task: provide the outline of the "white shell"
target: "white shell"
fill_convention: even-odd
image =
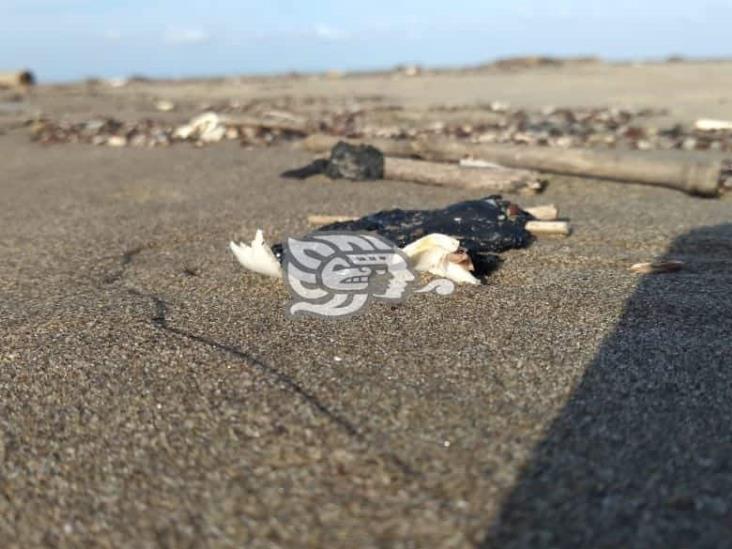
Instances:
[[[442,276],[458,283],[479,284],[478,280],[462,265],[449,261],[448,255],[457,251],[459,247],[459,240],[440,233],[431,233],[404,247],[403,250],[410,260],[414,269],[420,272],[428,272],[437,276]]]
[[[240,243],[230,242],[230,248],[241,265],[250,271],[269,276],[278,278],[282,278],[282,272],[280,264],[269,246],[264,239],[262,230],[258,229],[254,239],[250,245]]]
[[[695,129],[703,131],[726,130],[732,130],[732,121],[719,120],[709,119],[698,119],[695,123]]]
[[[226,126],[221,116],[213,112],[206,112],[192,119],[189,123],[177,128],[174,133],[174,137],[182,139],[196,138],[203,142],[214,142],[222,140],[226,133]]]

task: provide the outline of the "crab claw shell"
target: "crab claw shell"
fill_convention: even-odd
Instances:
[[[282,272],[280,264],[269,246],[264,239],[262,230],[258,229],[255,236],[250,245],[240,243],[230,242],[229,246],[240,264],[250,271],[277,278],[282,278]]]

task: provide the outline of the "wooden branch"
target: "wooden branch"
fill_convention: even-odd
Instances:
[[[658,155],[641,151],[566,149],[532,146],[468,143],[446,138],[429,138],[410,141],[402,140],[374,139],[350,141],[356,143],[368,143],[378,148],[387,156],[416,157],[433,160],[457,162],[466,157],[479,159],[509,167],[534,170],[545,172],[661,186],[703,196],[718,196],[723,190],[724,172],[724,160],[704,159],[677,150],[672,154]],[[328,151],[341,139],[316,133],[305,139],[303,145],[307,150],[318,152]]]
[[[525,170],[481,168],[466,168],[458,165],[400,158],[385,157],[384,174],[385,179],[468,189],[481,189],[504,193],[508,193],[526,190],[539,192],[544,186],[538,173]]]
[[[227,114],[222,116],[222,121],[228,126],[263,128],[266,129],[292,133],[298,135],[305,135],[308,133],[307,128],[307,122],[303,120],[298,120],[286,119],[282,117],[265,116],[257,117],[239,114],[231,115]]]

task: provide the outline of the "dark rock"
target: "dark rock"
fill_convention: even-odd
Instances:
[[[282,173],[281,177],[303,179],[322,173],[332,179],[367,180],[383,179],[384,169],[384,154],[378,149],[369,145],[353,145],[340,141],[332,149],[330,159],[319,159],[301,168],[290,170]]]

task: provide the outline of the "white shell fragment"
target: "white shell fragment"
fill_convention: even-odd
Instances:
[[[420,272],[428,272],[437,276],[442,276],[457,283],[479,284],[479,280],[470,273],[472,265],[466,259],[465,255],[458,252],[460,242],[456,239],[440,233],[433,233],[421,238],[403,248],[404,253],[409,257],[414,269]]]
[[[711,119],[698,119],[694,125],[696,130],[705,131],[728,131],[732,130],[732,121],[719,120]]]
[[[154,104],[156,110],[163,112],[169,112],[174,110],[176,106],[172,101],[164,99],[159,99]]]
[[[194,118],[187,124],[178,127],[174,133],[174,137],[182,139],[187,139],[194,138],[206,143],[221,141],[225,136],[227,128],[222,117],[213,112],[207,112]]]
[[[230,242],[230,248],[241,265],[250,271],[269,276],[278,278],[282,278],[282,272],[280,264],[269,246],[264,239],[262,230],[258,228],[254,239],[250,245],[240,243]]]
[[[125,147],[128,142],[126,137],[122,136],[115,136],[108,137],[106,144],[111,147]]]

